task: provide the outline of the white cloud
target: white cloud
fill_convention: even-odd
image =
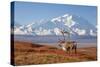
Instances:
[[[86,34],[86,30],[82,29],[79,29],[77,28],[73,30],[79,35],[85,35]]]
[[[22,28],[23,30],[24,26],[25,25],[21,26],[17,28],[18,27],[14,28],[14,34],[25,34],[25,32],[21,30]]]
[[[91,29],[90,31],[90,35],[95,36],[98,34]]]
[[[44,35],[50,35],[51,33],[51,31],[49,30],[44,29],[42,33]]]
[[[23,25],[18,28],[16,29],[23,29],[24,27],[24,25]]]
[[[25,34],[27,33],[23,31],[19,28],[17,28],[14,30],[14,34],[22,34],[20,35]]]
[[[51,33],[51,31],[46,29],[43,29],[41,26],[39,29],[34,31],[37,35],[50,35]]]

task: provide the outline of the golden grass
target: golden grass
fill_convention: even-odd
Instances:
[[[15,58],[14,56],[15,64],[16,65],[22,65],[37,64],[45,64],[56,63],[60,63],[73,62],[88,61],[89,61],[97,60],[97,56],[96,52],[97,54],[96,47],[84,48],[82,48],[78,49],[78,50],[77,54],[71,53],[72,54],[67,54],[67,53],[61,50],[54,47],[42,45],[36,46],[38,45],[30,43],[22,42],[15,42],[14,45],[15,45],[14,48],[14,54]]]

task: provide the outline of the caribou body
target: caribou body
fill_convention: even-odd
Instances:
[[[77,51],[77,42],[75,41],[66,41],[60,40],[58,46],[59,44],[59,46],[62,50],[67,52],[68,53],[72,52],[73,50],[76,55]]]

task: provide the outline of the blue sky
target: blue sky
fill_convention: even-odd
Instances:
[[[80,16],[84,18],[90,22],[91,24],[96,25],[97,19],[96,20],[97,16],[97,7],[95,6],[80,6],[76,5],[78,6],[63,4],[49,4],[45,3],[44,5],[44,3],[40,3],[26,2],[15,2],[15,22],[22,24],[26,24],[24,25],[34,22],[39,21],[43,19],[45,20],[49,20],[56,17],[61,16],[65,14],[70,14]]]

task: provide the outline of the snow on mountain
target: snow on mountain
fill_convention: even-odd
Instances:
[[[29,33],[33,32],[32,28],[32,24],[33,25],[36,23],[32,23],[30,24],[29,24],[26,26],[27,30],[28,34]]]
[[[25,34],[30,35],[61,35],[60,29],[61,30],[69,31],[71,34],[72,35],[85,36],[89,35],[92,36],[96,36],[97,33],[96,30],[97,32],[96,28],[85,19],[81,17],[74,15],[65,14],[65,15],[60,16],[52,19],[48,21],[40,20],[42,21],[38,23],[37,21],[37,23],[33,23],[26,25],[20,26],[16,26],[15,24],[14,33],[17,34],[22,34],[27,35]]]
[[[15,26],[14,30],[14,34],[21,35],[32,35],[36,33],[33,33],[33,31],[32,27],[34,23],[30,23],[32,24],[25,25],[27,26],[23,25],[19,27],[17,27]]]
[[[65,14],[65,15],[55,18],[54,18],[50,21],[56,23],[62,22],[65,26],[70,27],[74,25],[75,25],[75,21],[72,20],[72,15]]]
[[[68,17],[67,18],[65,21],[65,25],[69,27],[70,27],[74,26],[76,22],[72,20],[72,15]]]
[[[68,14],[66,14],[61,17],[66,17],[70,15]]]
[[[54,22],[55,24],[62,24],[63,23],[63,25],[65,25],[67,29],[70,29],[71,30],[70,32],[72,32],[72,34],[82,35],[83,36],[83,35],[91,35],[91,36],[94,36],[94,34],[96,34],[96,28],[85,19],[79,16],[76,16],[76,15],[69,15],[69,14],[65,14],[65,15],[61,16],[60,17],[54,18],[51,20],[51,22]],[[92,29],[93,31],[92,31],[92,35],[90,30]],[[63,26],[64,27],[64,26]]]
[[[25,32],[20,29],[23,29],[24,25],[17,28],[16,25],[14,29],[14,34],[25,34]]]
[[[57,28],[54,28],[54,33],[57,35],[62,35],[59,28],[55,27]]]

